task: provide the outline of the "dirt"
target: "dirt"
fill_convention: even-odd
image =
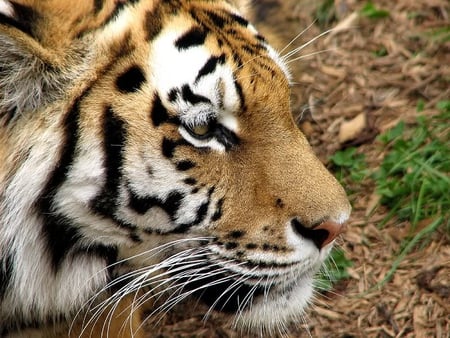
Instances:
[[[305,0],[257,0],[258,18],[275,29],[279,39],[278,46],[280,50],[300,32],[307,30],[285,50],[283,54],[312,40],[325,30],[334,27],[333,31],[321,37],[288,59],[293,75],[292,102],[293,114],[321,160],[326,164],[333,153],[349,146],[358,146],[358,153],[364,153],[371,168],[377,168],[384,154],[375,136],[403,120],[409,125],[415,121],[419,99],[425,103],[420,115],[432,115],[437,113],[435,106],[438,101],[450,98],[450,42],[448,37],[450,24],[450,3],[445,0],[374,0],[376,7],[388,11],[385,18],[367,18],[358,14],[367,2],[355,0],[334,0],[334,13],[325,21],[315,21],[319,1]],[[337,284],[334,291],[319,295],[302,322],[292,325],[289,337],[450,337],[450,257],[449,234],[438,232],[424,248],[412,252],[404,258],[391,281],[382,286],[376,286],[383,280],[398,254],[407,225],[393,220],[380,229],[378,225],[389,210],[377,206],[373,185],[362,183],[350,197],[354,208],[348,230],[339,243],[353,264],[350,270],[350,278]],[[149,337],[254,337],[233,330],[228,324],[230,320],[225,315],[215,314],[206,321],[202,321],[206,308],[191,300],[179,306],[156,325],[149,325]],[[347,138],[340,138],[341,127],[353,119],[359,123]],[[447,42],[436,34],[439,29],[447,29]]]

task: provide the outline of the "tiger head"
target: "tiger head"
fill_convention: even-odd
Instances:
[[[0,0],[0,206],[0,262],[9,262],[10,270],[1,276],[8,286],[0,289],[3,294],[2,317],[11,308],[27,320],[63,313],[71,313],[99,290],[120,281],[126,287],[111,287],[117,294],[136,291],[142,284],[167,291],[167,306],[190,294],[199,297],[216,310],[234,313],[241,326],[271,328],[298,317],[313,293],[313,277],[327,256],[350,213],[350,206],[343,189],[316,157],[292,118],[290,107],[289,73],[281,57],[246,19],[246,5],[237,1],[181,0],[75,1]],[[19,287],[33,279],[32,291],[28,293]],[[36,310],[28,315],[25,311],[31,302]]]

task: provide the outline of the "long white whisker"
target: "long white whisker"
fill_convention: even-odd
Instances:
[[[99,296],[113,286],[129,278],[139,276],[139,274],[147,274],[146,277],[150,274],[149,269],[153,273],[164,268],[168,268],[172,266],[182,259],[188,257],[192,257],[192,253],[204,251],[204,249],[197,249],[191,248],[180,252],[157,264],[156,264],[150,268],[141,268],[138,272],[134,271],[126,274],[126,276],[122,276],[109,283],[98,292],[88,299],[83,306],[77,313],[73,321],[72,322],[69,330],[71,331],[76,320],[76,319],[86,307],[94,309],[94,314],[87,322],[88,312],[90,311],[86,311],[82,323],[82,332],[84,333],[85,329],[84,328],[99,317],[102,313],[102,309],[119,300],[125,295],[131,292],[128,284],[117,293],[108,298],[104,301],[92,308],[92,305]],[[187,240],[180,240],[174,241],[150,250],[146,252],[135,256],[135,257],[152,252],[160,252],[178,243],[187,242]],[[205,238],[196,238],[193,240],[200,240]],[[128,290],[128,293],[123,291]],[[144,280],[144,277],[140,277]],[[133,284],[136,284],[135,280]]]
[[[323,50],[315,52],[314,52],[307,54],[299,56],[293,59],[288,60],[286,63],[287,64],[306,58],[316,55],[336,50],[335,48],[332,48]]]
[[[239,274],[235,273],[218,279],[218,280],[204,284],[196,288],[187,291],[175,297],[170,297],[168,301],[160,307],[153,312],[166,311],[167,307],[171,308],[182,300],[196,292],[200,290],[205,289],[211,286],[219,284],[233,278]],[[182,285],[183,289],[188,283],[193,283],[200,280],[205,279],[211,278],[213,276],[222,274],[224,270],[221,266],[221,268],[211,271],[207,275],[195,276],[196,278],[188,281]]]
[[[284,48],[279,51],[279,54],[281,54],[290,46],[300,37],[307,31],[316,23],[317,19],[310,24],[302,31],[293,38]]]
[[[252,277],[253,276],[249,274],[253,272],[253,271],[257,269],[257,267],[255,267],[251,270],[246,272],[237,279],[225,290],[222,293],[216,300],[209,308],[205,315],[204,314],[203,320],[206,320],[210,315],[213,310],[222,297],[225,296],[228,291],[233,289],[236,285],[242,284]],[[225,301],[222,307],[223,308],[228,302],[231,298],[239,289],[239,287],[232,292],[231,293]]]
[[[141,275],[123,287],[119,290],[113,295],[105,301],[96,306],[100,307],[104,307],[110,304],[119,300],[126,295],[137,291],[147,286],[152,286],[154,290],[161,286],[170,281],[170,279],[162,279],[165,275],[169,275],[174,272],[165,271],[157,275],[150,277],[146,274]],[[173,270],[184,270],[188,267],[193,267],[200,264],[204,264],[204,261],[199,261],[188,265],[182,266]],[[159,284],[155,286],[154,283],[159,281]]]
[[[315,37],[304,44],[298,47],[282,56],[281,55],[282,60],[286,61],[288,58],[302,50],[307,47],[313,43],[317,40],[333,31],[334,29],[332,28],[321,33]]]

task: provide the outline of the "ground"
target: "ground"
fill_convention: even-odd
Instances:
[[[329,157],[338,151],[353,145],[357,147],[357,154],[365,154],[369,167],[373,169],[379,166],[384,154],[377,136],[403,120],[407,127],[415,121],[417,115],[430,116],[437,114],[436,103],[450,98],[450,3],[446,0],[374,0],[371,8],[367,1],[351,0],[257,0],[259,19],[276,28],[280,41],[279,50],[306,28],[304,33],[284,50],[283,54],[310,41],[329,28],[335,29],[288,58],[293,74],[292,103],[294,115],[321,160],[331,168]],[[410,252],[401,262],[391,281],[380,285],[399,253],[408,224],[396,221],[395,217],[381,228],[380,224],[390,210],[378,205],[373,183],[363,181],[358,187],[346,187],[354,209],[347,230],[339,242],[347,257],[353,264],[349,271],[350,277],[337,283],[334,290],[320,295],[308,312],[305,322],[292,326],[290,337],[450,337],[450,257],[449,234],[445,231],[436,231],[424,247]],[[205,308],[191,300],[180,306],[156,325],[149,325],[149,337],[252,337],[234,331],[228,325],[228,317],[216,314],[206,322],[201,321]],[[448,210],[443,210],[444,216],[448,222]],[[444,121],[447,125],[450,135],[450,121]],[[362,15],[363,7],[370,10]]]

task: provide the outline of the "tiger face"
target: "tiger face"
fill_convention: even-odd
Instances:
[[[295,125],[290,110],[289,74],[281,58],[240,12],[244,4],[224,1],[191,0],[67,1],[0,0],[0,209],[0,318],[0,327],[19,327],[47,321],[51,318],[70,317],[102,291],[113,301],[144,286],[151,289],[147,299],[164,293],[166,309],[191,294],[209,304],[211,309],[236,314],[236,323],[244,327],[272,329],[298,317],[312,295],[313,276],[326,258],[351,211],[345,192],[314,155],[305,138]]]

